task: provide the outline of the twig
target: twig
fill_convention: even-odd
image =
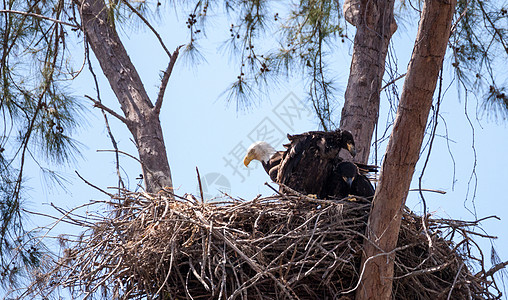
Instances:
[[[508,53],[508,45],[504,44],[506,39],[503,32],[505,30],[500,30],[496,27],[494,22],[492,20],[489,13],[485,11],[484,4],[480,1],[479,0],[478,4],[482,12],[484,18],[490,23],[491,27],[494,31],[495,35],[497,35],[499,41],[502,45],[506,53]]]
[[[317,200],[314,198],[312,198],[297,191],[293,189],[282,183],[279,183],[279,185],[283,187],[284,191],[286,191],[292,194],[300,197],[304,199],[309,201],[313,200]]]
[[[459,276],[464,265],[463,261],[460,265],[459,270],[457,272],[452,285],[448,294],[447,299],[448,300],[450,300],[452,293],[453,289],[454,289]]]
[[[290,199],[285,195],[281,193],[269,184],[267,182],[263,183],[279,195],[283,197],[288,200]]]
[[[504,268],[508,265],[508,261],[504,261],[506,262],[499,263],[493,266],[486,272],[484,277],[487,277],[492,276],[498,271]]]
[[[114,152],[122,154],[127,156],[135,160],[140,163],[142,162],[136,157],[126,152],[119,150],[115,150],[99,149],[95,151],[98,152]]]
[[[405,77],[406,75],[406,73],[403,74],[392,80],[383,86],[380,91],[381,92],[385,89],[392,84],[393,84],[397,81]]]
[[[404,278],[417,276],[419,275],[433,273],[442,270],[447,267],[451,264],[451,260],[440,265],[419,270],[415,271],[399,276],[392,278],[395,280]]]
[[[456,21],[452,26],[450,30],[450,36],[453,35],[456,29],[456,28],[459,24],[463,18],[466,14],[469,8],[467,6],[460,15]]]
[[[22,11],[10,10],[1,9],[0,12],[1,13],[7,13],[18,14],[26,16],[34,17],[50,21],[60,24],[69,26],[74,28],[78,28],[80,27],[75,24],[67,23],[67,22],[56,19],[38,14],[27,12]]]
[[[113,194],[109,193],[95,185],[91,183],[85,179],[76,171],[75,172],[79,178],[85,182],[85,183],[94,188],[109,196],[113,198],[114,196]]]
[[[197,178],[200,192],[201,202],[203,204],[205,202],[204,195],[202,187],[201,179],[199,171],[197,166],[196,165]]]
[[[114,136],[111,129],[107,115],[104,109],[101,109],[107,131],[114,149],[116,150],[115,155],[115,165],[118,178],[118,188],[125,188],[124,182],[123,182],[120,170],[120,161],[118,153],[118,145]],[[90,60],[89,49],[89,45],[87,41],[85,41],[85,60],[88,64],[89,70],[92,75],[94,82],[96,90],[97,98],[98,103],[102,103],[100,93],[99,85],[96,74],[93,69],[92,64]],[[87,38],[85,34],[85,39]]]
[[[414,188],[416,189],[410,189],[407,191],[416,191],[421,192],[419,191],[432,192],[442,194],[446,194],[446,192],[442,190],[432,189],[418,188]]]
[[[115,275],[116,270],[120,267],[123,261],[122,257],[120,257],[116,266],[112,271],[111,270],[107,276],[106,276],[89,291],[86,292],[85,295],[86,293],[85,299],[97,289],[104,283],[105,283],[107,279],[114,275]]]
[[[173,257],[174,253],[173,248],[170,254],[170,260],[169,267],[167,273],[167,274],[164,281],[161,285],[157,291],[154,296],[154,298],[159,295],[163,288],[166,284],[169,278],[169,276],[171,273],[173,261]]]
[[[66,216],[62,221],[86,219],[84,235],[65,238],[65,247],[74,244],[39,283],[29,287],[33,291],[24,295],[49,292],[54,288],[48,283],[54,280],[57,286],[74,288],[77,294],[91,298],[99,294],[102,287],[117,291],[119,298],[158,296],[168,294],[179,298],[195,299],[204,297],[218,299],[275,298],[310,299],[317,295],[334,298],[351,291],[344,291],[360,282],[366,269],[358,269],[367,213],[370,203],[360,204],[344,200],[328,201],[337,204],[318,207],[309,201],[326,201],[318,199],[308,200],[298,194],[289,193],[244,201],[237,200],[205,203],[189,200],[177,195],[139,193],[121,189],[120,194],[108,201],[92,201],[86,205],[99,205],[108,209],[109,213],[96,212],[91,206],[83,216],[58,208]],[[503,263],[473,275],[467,269],[468,259],[483,265],[483,254],[476,258],[470,246],[479,247],[468,236],[467,230],[478,222],[442,219],[429,219],[429,231],[432,235],[435,249],[422,267],[415,267],[428,252],[426,238],[422,231],[421,218],[405,208],[398,247],[391,252],[378,254],[395,258],[396,264],[394,283],[395,297],[407,299],[417,298],[415,292],[424,298],[441,293],[446,296],[452,288],[453,296],[462,299],[474,298],[497,299],[491,291],[499,291],[494,280],[486,277],[508,264]],[[452,238],[444,238],[446,230],[457,232],[465,238],[459,243],[451,245]]]
[[[294,292],[292,292],[290,288],[281,283],[279,279],[277,279],[274,275],[269,272],[263,271],[262,268],[242,251],[232,242],[215,227],[212,232],[215,235],[225,242],[228,246],[232,248],[239,256],[243,258],[248,265],[259,274],[266,275],[274,280],[278,286],[283,290],[290,299],[294,299],[294,298],[298,299],[298,297],[295,297]]]
[[[122,0],[123,3],[131,9],[131,11],[135,13],[149,28],[154,34],[157,38],[162,47],[169,57],[171,58],[172,56],[171,54],[165,45],[161,37],[155,29],[146,18],[144,18],[142,14],[131,5],[128,1],[124,0]]]
[[[424,198],[422,184],[422,180],[430,158],[431,153],[433,148],[438,122],[438,117],[440,108],[442,93],[442,76],[443,68],[441,67],[439,74],[439,80],[438,97],[433,120],[433,124],[431,137],[429,143],[429,147],[428,151],[421,173],[419,177],[419,194],[421,198],[423,205],[423,215],[421,219],[423,230],[427,238],[430,253],[433,249],[433,243],[429,233],[428,232],[428,219],[426,199]]]
[[[154,109],[154,113],[157,115],[159,114],[161,109],[165,91],[170,77],[174,66],[178,57],[180,48],[184,46],[183,45],[179,45],[173,53],[170,58],[170,61],[161,81],[161,84],[158,95],[155,105]]]
[[[54,223],[57,224],[55,223],[63,222],[71,225],[80,226],[86,225],[87,226],[93,225],[93,223],[84,221],[78,221],[74,220],[70,221],[65,219],[61,217],[52,216],[52,215],[34,211],[32,211],[25,209],[21,210],[27,213],[45,217],[56,220]],[[90,204],[86,204],[72,209],[75,210],[84,206],[88,205]],[[67,217],[66,212],[63,217]],[[68,212],[69,214],[72,210]]]
[[[378,257],[383,256],[387,256],[387,260],[390,255],[395,253],[396,251],[400,251],[408,248],[412,245],[407,245],[399,247],[398,247],[388,252],[384,252],[376,254],[372,256],[368,257],[362,265],[362,267],[357,284],[352,288],[348,290],[340,292],[342,293],[340,294],[347,294],[352,292],[356,290],[360,285],[361,284],[364,272],[365,272],[366,266],[370,261]]]
[[[128,125],[132,122],[120,115],[113,110],[107,107],[100,102],[87,95],[84,95],[85,97],[89,99],[94,103],[94,107],[96,107],[106,111],[118,119],[125,124]]]

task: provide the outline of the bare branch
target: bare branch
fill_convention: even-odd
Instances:
[[[457,272],[452,285],[448,294],[447,299],[448,300],[450,299],[452,294],[453,290],[455,287],[461,271],[464,265],[464,263],[461,263],[459,268],[458,272]]]
[[[409,189],[409,191],[419,191],[432,192],[442,194],[446,194],[446,192],[442,190],[434,189],[419,188],[415,189],[417,188],[413,189]]]
[[[201,198],[201,202],[203,203],[205,202],[203,190],[202,185],[201,178],[197,165],[196,167],[197,177],[199,188]]]
[[[94,107],[95,107],[99,108],[109,113],[127,125],[132,121],[130,121],[124,117],[120,115],[113,110],[107,107],[100,102],[87,95],[84,96],[94,102]]]
[[[166,70],[164,73],[161,83],[161,84],[158,96],[155,104],[154,111],[155,114],[158,115],[162,106],[163,99],[166,88],[170,77],[174,66],[178,57],[180,48],[184,46],[183,45],[179,45],[175,50],[171,56],[170,61]]]
[[[381,92],[385,89],[392,84],[393,84],[397,81],[405,77],[407,73],[403,73],[405,74],[402,74],[396,78],[387,83],[381,88],[380,92]]]
[[[87,209],[81,214],[55,207],[64,217],[59,221],[85,226],[84,233],[75,237],[67,236],[58,238],[64,248],[63,253],[25,294],[24,300],[42,291],[47,295],[53,288],[51,282],[58,286],[73,286],[77,292],[92,298],[107,290],[117,290],[121,299],[133,294],[141,296],[163,294],[173,291],[176,297],[243,298],[247,294],[263,298],[256,293],[261,290],[273,291],[264,298],[275,298],[278,293],[289,299],[309,299],[309,293],[337,297],[351,290],[360,278],[366,277],[365,267],[361,273],[357,264],[361,254],[358,241],[368,238],[363,234],[370,203],[355,203],[348,200],[337,200],[320,203],[320,207],[297,195],[291,193],[247,200],[229,197],[223,201],[202,202],[193,197],[179,196],[168,191],[155,194],[130,192],[124,189],[109,200],[87,202]],[[468,267],[468,260],[478,261],[483,266],[483,255],[477,256],[470,252],[473,245],[477,246],[463,229],[469,228],[475,221],[445,220],[429,219],[429,228],[436,251],[429,253],[420,223],[421,218],[406,209],[402,223],[401,247],[377,255],[385,259],[393,253],[396,257],[395,298],[414,299],[416,294],[427,296],[452,291],[453,299],[479,298],[497,299],[493,293],[499,290],[484,275],[486,271],[474,275]],[[443,238],[440,233],[456,232],[464,239],[459,246],[451,249],[453,237]],[[424,254],[433,257],[419,268],[414,267]],[[172,291],[167,282],[179,288]],[[314,284],[318,279],[322,282],[318,287]]]
[[[428,274],[437,272],[442,270],[448,267],[452,262],[453,261],[448,261],[440,265],[427,268],[415,271],[399,276],[397,276],[393,278],[394,280],[409,277],[419,276],[423,274]]]
[[[106,112],[102,108],[101,110],[107,131],[114,149],[117,150],[115,153],[115,163],[118,179],[118,189],[126,187],[123,181],[120,170],[120,164],[118,152],[118,144],[117,143],[112,132]],[[88,64],[89,70],[92,75],[94,82],[96,90],[96,94],[98,102],[102,103],[98,81],[91,62],[89,52],[89,44],[85,42],[85,60]],[[85,39],[86,41],[86,36]]]
[[[485,277],[492,276],[498,271],[504,268],[508,265],[508,261],[504,261],[506,262],[499,263],[493,266],[485,273]]]
[[[170,58],[173,56],[171,54],[165,45],[162,39],[158,33],[153,26],[149,23],[147,19],[142,16],[129,2],[125,0],[121,1],[132,10],[131,11],[135,13],[150,29],[152,31],[159,41],[162,47]]]
[[[482,1],[478,1],[479,6],[482,12],[485,19],[489,22],[491,26],[494,31],[495,35],[496,35],[500,38],[498,38],[499,41],[502,45],[505,50],[505,51],[508,55],[508,45],[506,44],[505,44],[503,35],[500,32],[499,28],[496,27],[494,23],[490,17],[488,12],[486,11],[485,10]]]
[[[8,10],[2,9],[1,8],[0,13],[7,13],[18,14],[22,15],[27,16],[38,18],[50,21],[60,24],[69,26],[75,28],[80,28],[75,24],[67,23],[67,22],[56,19],[49,17],[33,13],[26,12],[13,10]]]
[[[91,183],[85,179],[76,171],[75,172],[80,179],[84,181],[84,182],[92,187],[113,198],[114,196],[113,194],[109,193],[102,189]]]
[[[122,154],[127,156],[135,160],[140,163],[142,162],[136,157],[130,154],[123,151],[117,149],[113,150],[104,150],[98,149],[100,150],[96,150],[96,152],[113,152]]]

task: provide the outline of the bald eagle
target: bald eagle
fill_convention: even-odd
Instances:
[[[278,169],[283,155],[285,151],[276,151],[271,145],[264,141],[259,141],[254,143],[248,148],[247,153],[244,159],[244,165],[248,166],[252,160],[257,160],[261,162],[263,167],[272,180],[272,181],[276,182],[277,178]]]
[[[350,173],[343,176],[338,172],[343,169],[338,167],[343,160],[337,156],[342,148],[347,150],[353,157],[356,153],[353,136],[349,131],[339,129],[331,132],[313,131],[297,135],[288,135],[289,143],[285,145],[286,151],[277,151],[266,142],[256,142],[250,146],[244,159],[244,163],[247,167],[252,160],[259,160],[273,181],[305,194],[313,194],[320,198],[329,198],[337,196],[347,195],[354,190],[346,189],[339,180]],[[364,178],[360,176],[350,176],[356,178]],[[336,189],[339,183],[342,188]],[[355,182],[365,182],[359,179]],[[370,194],[357,196],[372,196]]]

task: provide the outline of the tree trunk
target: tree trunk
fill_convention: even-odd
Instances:
[[[394,0],[383,1],[353,0],[344,2],[344,9],[347,20],[355,26],[357,30],[354,41],[354,47],[348,83],[345,95],[345,101],[341,117],[340,128],[349,130],[355,138],[357,154],[354,160],[367,164],[373,132],[378,119],[380,96],[383,76],[385,69],[385,60],[390,40],[397,27],[393,15]]]
[[[394,126],[389,142],[384,162],[382,166],[380,181],[377,187],[370,216],[366,235],[370,239],[364,242],[364,253],[362,265],[366,264],[360,286],[356,293],[356,300],[373,299],[391,299],[392,281],[394,270],[393,260],[395,253],[390,252],[395,249],[400,227],[402,212],[421,147],[434,92],[445,53],[450,31],[456,0],[445,1],[425,0],[423,8],[419,28],[411,60],[405,80]]]
[[[155,109],[149,98],[141,80],[122,43],[109,16],[110,9],[106,7],[104,0],[82,0],[80,11],[83,29],[86,35],[86,39],[94,53],[121,106],[126,119],[121,119],[127,126],[134,137],[140,160],[147,192],[156,192],[165,187],[172,187],[171,174],[159,118],[159,110]]]

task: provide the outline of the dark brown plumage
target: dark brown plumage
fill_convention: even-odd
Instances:
[[[328,193],[332,196],[341,199],[351,195],[352,196],[360,196],[372,201],[375,192],[374,188],[366,176],[360,173],[358,166],[354,163],[346,161],[338,161],[334,166],[333,170],[334,176],[330,176],[330,182],[326,185],[332,189]]]
[[[260,160],[265,170],[273,181],[281,185],[281,191],[284,192],[284,186],[305,194],[311,194],[321,198],[337,198],[337,194],[348,196],[351,187],[345,188],[339,179],[337,169],[342,160],[338,155],[341,149],[347,150],[354,156],[356,152],[352,134],[348,131],[338,129],[332,132],[312,131],[297,135],[288,135],[289,143],[284,145],[286,151],[277,151],[265,142],[257,142],[250,146],[243,163],[247,166],[253,159]],[[356,169],[357,174],[359,169],[351,163]],[[365,164],[365,168],[372,167]],[[368,182],[367,178],[362,175],[364,179]],[[366,187],[363,183],[360,187]]]
[[[327,192],[331,189],[326,185],[330,181],[329,177],[333,175],[333,165],[341,149],[347,149],[352,155],[356,154],[353,137],[350,132],[339,129],[331,132],[313,131],[298,135],[288,135],[289,143],[285,145],[287,149],[282,158],[279,168],[276,182],[287,186],[295,190],[305,194],[313,194],[320,198],[326,198],[331,195]]]
[[[271,180],[275,182],[277,180],[277,176],[280,164],[281,161],[284,153],[284,151],[276,151],[267,162],[261,161],[263,167],[271,179]]]

